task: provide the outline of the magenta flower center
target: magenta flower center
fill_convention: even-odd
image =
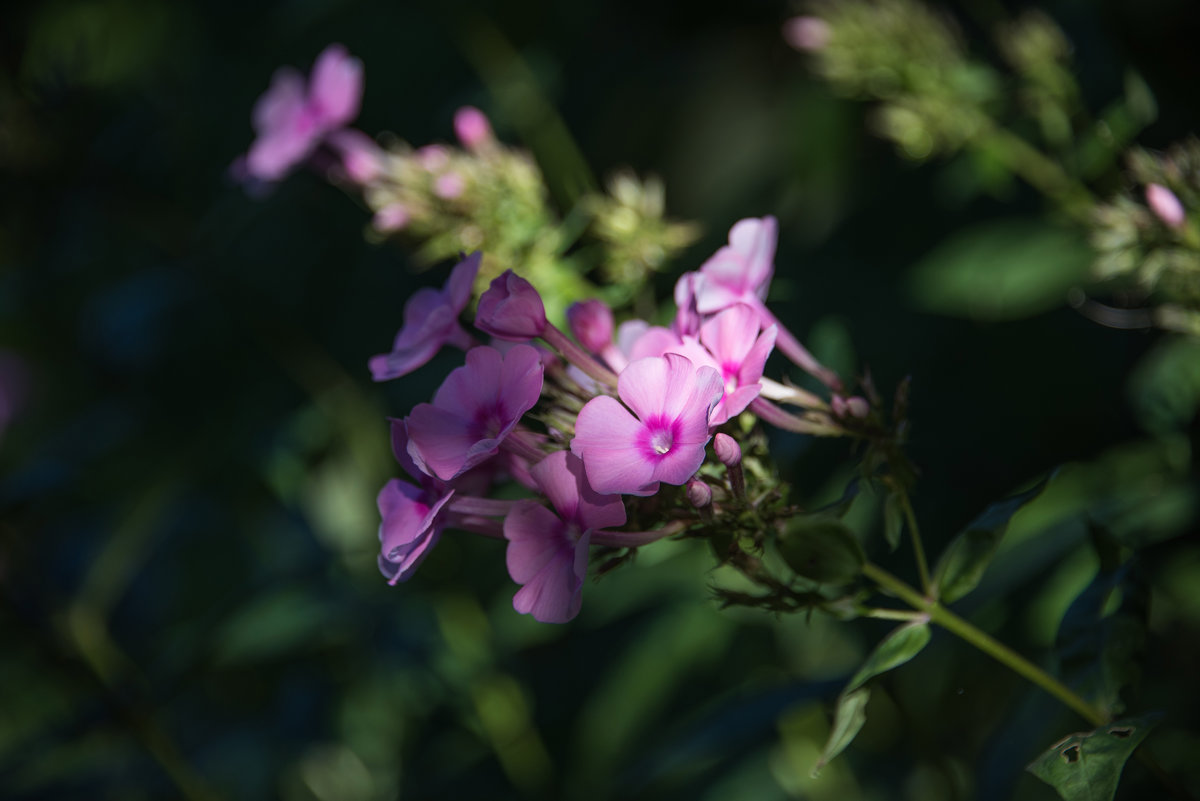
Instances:
[[[499,435],[504,426],[504,416],[498,404],[481,408],[476,412],[472,434],[479,439],[494,439]]]
[[[678,435],[677,426],[677,421],[670,420],[660,417],[646,421],[643,437],[643,444],[650,458],[655,459],[665,456],[670,453],[675,444]]]

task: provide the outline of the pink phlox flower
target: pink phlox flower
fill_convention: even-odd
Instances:
[[[526,280],[509,269],[494,279],[481,297],[477,309],[475,323],[477,328],[495,337],[515,341],[525,341],[541,336],[546,329],[547,323],[543,302],[535,288]]]
[[[715,313],[735,303],[746,303],[757,309],[765,299],[774,268],[773,264],[778,234],[776,219],[771,215],[761,218],[749,218],[738,221],[729,231],[729,244],[721,248],[701,266],[699,273],[687,273],[679,280],[693,282],[690,291],[694,298],[696,311],[704,315]],[[681,292],[677,285],[676,295],[687,295],[687,290]]]
[[[506,555],[507,568],[512,579],[523,586],[514,596],[513,605],[517,612],[531,615],[540,622],[564,623],[574,618],[580,610],[582,586],[585,578],[591,534],[597,530],[623,525],[626,521],[625,508],[618,495],[600,495],[589,485],[583,464],[577,456],[559,450],[548,456],[532,468],[531,474],[558,514],[531,500],[518,503],[508,514],[504,523],[504,534],[509,543]]]
[[[258,135],[246,156],[242,168],[249,179],[270,182],[279,180],[293,167],[308,157],[326,136],[348,124],[358,114],[362,92],[362,62],[350,56],[342,45],[332,44],[317,57],[308,86],[300,74],[288,67],[277,71],[267,92],[257,101],[252,114],[254,127]]]
[[[528,346],[515,347],[504,355],[492,347],[476,347],[466,353],[466,365],[452,371],[435,394],[432,404],[418,404],[406,420],[409,438],[408,451],[418,469],[428,475],[448,480],[460,475],[496,453],[505,437],[512,431],[524,413],[537,404],[543,384],[543,367],[535,349]]]
[[[718,426],[742,412],[760,394],[763,369],[775,342],[777,327],[772,325],[760,334],[758,312],[744,304],[736,304],[710,318],[700,329],[699,337],[684,337],[682,343],[668,351],[683,355],[698,366],[708,366],[718,371],[723,379],[723,395],[710,417],[710,426]]]
[[[471,346],[472,338],[459,322],[459,316],[470,301],[473,283],[480,266],[482,254],[476,251],[456,265],[442,290],[423,288],[412,295],[406,303],[404,310],[404,327],[397,333],[391,353],[375,355],[368,362],[374,381],[391,380],[407,374],[427,363],[443,345],[449,344],[465,350]]]
[[[646,495],[656,493],[659,481],[682,486],[696,471],[704,460],[704,448],[709,438],[708,423],[710,413],[722,396],[722,377],[713,367],[696,367],[688,359],[674,352],[661,357],[650,357],[631,362],[618,376],[618,394],[622,403],[607,395],[591,399],[579,413],[570,450],[583,460],[589,482],[598,492]]]
[[[1186,221],[1186,213],[1180,200],[1171,190],[1160,184],[1152,183],[1145,186],[1145,195],[1148,206],[1163,223],[1172,228],[1181,228]]]
[[[481,150],[493,142],[494,136],[490,123],[486,115],[477,108],[470,106],[463,106],[455,112],[453,123],[455,134],[463,146],[469,150]]]

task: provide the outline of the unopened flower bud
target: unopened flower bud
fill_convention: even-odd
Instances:
[[[338,152],[341,157],[341,166],[348,178],[358,184],[366,184],[378,178],[383,169],[384,153],[374,140],[360,131],[353,129],[344,129],[330,135],[329,142],[332,148]]]
[[[399,203],[392,203],[378,210],[373,217],[372,224],[375,229],[383,233],[389,233],[404,229],[410,220],[411,215],[406,207]]]
[[[547,323],[544,306],[539,294],[529,282],[518,276],[510,269],[494,279],[479,300],[475,323],[477,328],[495,337],[515,341],[523,341],[541,336],[546,329]]]
[[[1177,196],[1169,189],[1159,184],[1147,184],[1145,191],[1145,195],[1148,206],[1163,223],[1172,228],[1179,228],[1183,226],[1186,218],[1185,210]]]
[[[712,491],[708,484],[698,478],[693,478],[688,482],[686,491],[689,502],[697,509],[701,509],[706,508],[711,505],[712,499]]]
[[[740,446],[732,437],[724,433],[717,433],[713,440],[713,446],[717,459],[727,467],[733,467],[739,465],[742,457]]]
[[[429,172],[438,172],[445,168],[449,161],[449,155],[445,146],[434,144],[421,147],[415,151],[415,155],[421,167]]]
[[[612,342],[614,325],[612,311],[602,300],[590,299],[574,303],[567,309],[566,314],[571,331],[579,343],[588,351],[594,354],[602,353]]]
[[[853,416],[859,418],[866,418],[871,410],[868,401],[864,398],[860,396],[853,396],[845,400],[846,410]]]
[[[476,150],[493,140],[492,128],[485,114],[477,108],[469,106],[465,106],[458,109],[454,117],[454,129],[457,137],[464,147],[470,150]]]
[[[783,36],[785,41],[794,48],[801,51],[812,52],[824,49],[828,44],[831,37],[831,30],[829,24],[824,20],[811,16],[799,16],[787,20],[783,26]]]
[[[441,199],[450,200],[461,196],[465,188],[465,182],[461,176],[454,172],[449,172],[439,176],[435,181],[434,186],[434,194]]]

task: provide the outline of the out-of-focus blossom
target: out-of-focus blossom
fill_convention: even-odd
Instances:
[[[493,347],[477,347],[467,352],[465,365],[452,371],[436,393],[432,404],[418,404],[406,420],[409,437],[408,451],[417,467],[426,474],[446,480],[452,479],[497,453],[504,438],[508,436],[523,415],[537,403],[543,385],[543,367],[535,348],[518,345],[503,356]]]
[[[438,197],[444,200],[452,200],[460,197],[466,188],[466,184],[462,176],[454,172],[447,172],[437,177],[434,183],[434,194]]]
[[[729,231],[729,244],[721,248],[701,266],[699,274],[692,274],[692,290],[697,311],[701,314],[711,314],[722,310],[736,303],[746,303],[757,309],[765,299],[774,268],[773,264],[777,239],[777,221],[772,215],[762,218],[749,218],[738,221]]]
[[[870,411],[870,406],[867,400],[860,396],[853,396],[846,398],[836,393],[832,396],[830,404],[835,416],[840,417],[851,417],[864,418],[868,416]]]
[[[659,481],[682,486],[696,471],[704,460],[704,448],[709,438],[708,417],[723,393],[720,374],[710,367],[696,368],[686,357],[672,353],[631,362],[619,375],[618,394],[625,406],[607,395],[591,399],[579,413],[570,450],[583,459],[589,482],[598,492],[646,495],[656,492]]]
[[[494,138],[492,128],[486,115],[476,107],[465,106],[458,109],[455,114],[453,123],[455,134],[463,146],[469,150],[477,150],[492,142]]]
[[[422,168],[432,173],[440,172],[449,164],[450,158],[449,153],[443,145],[431,144],[419,148],[415,153],[418,161]]]
[[[362,62],[349,55],[343,46],[335,44],[326,48],[317,58],[308,85],[300,74],[288,67],[277,71],[268,90],[256,103],[252,117],[257,136],[238,168],[249,179],[271,183],[283,178],[292,168],[306,159],[328,135],[342,128],[357,116],[361,101],[363,81]]]
[[[623,525],[627,518],[620,496],[599,494],[588,483],[582,461],[562,450],[548,456],[532,468],[531,474],[556,511],[557,515],[534,501],[526,500],[516,504],[504,521],[504,536],[509,542],[506,558],[509,575],[523,587],[514,595],[513,606],[517,612],[531,615],[540,622],[561,623],[574,619],[580,609],[582,585],[586,574],[589,544],[593,531]]]
[[[374,215],[372,221],[372,225],[378,232],[387,233],[402,230],[407,226],[411,219],[411,214],[408,208],[400,203],[393,203],[379,209]]]
[[[829,43],[832,33],[830,26],[825,20],[811,16],[797,16],[784,22],[782,31],[784,40],[792,47],[801,51],[812,52],[824,49]]]
[[[367,184],[380,176],[383,170],[384,152],[374,140],[360,131],[348,128],[332,132],[328,137],[329,144],[341,156],[341,167],[347,177],[354,182],[361,185]]]
[[[449,344],[466,350],[471,344],[471,337],[459,322],[459,316],[470,300],[473,283],[480,266],[482,254],[478,251],[456,265],[442,290],[423,288],[412,295],[406,303],[404,310],[404,326],[398,333],[391,352],[372,357],[368,363],[375,381],[391,380],[407,374],[428,362],[443,345]]]
[[[612,345],[614,326],[613,314],[609,306],[599,299],[590,299],[571,304],[565,312],[572,334],[587,351],[594,354],[603,354],[606,349]]]
[[[1172,228],[1179,228],[1183,226],[1186,220],[1186,213],[1178,197],[1168,188],[1159,184],[1151,183],[1146,186],[1145,195],[1148,206],[1163,223]]]
[[[477,328],[495,337],[515,341],[524,341],[541,336],[548,327],[543,302],[536,289],[526,280],[517,275],[510,269],[494,279],[481,297],[477,309],[475,324]]]
[[[761,392],[760,381],[767,358],[774,346],[777,329],[774,325],[759,334],[759,313],[744,304],[736,304],[715,315],[701,327],[699,338],[685,337],[680,345],[671,347],[668,351],[684,355],[697,366],[704,365],[717,369],[723,380],[723,396],[713,411],[710,426],[720,425],[743,411]]]

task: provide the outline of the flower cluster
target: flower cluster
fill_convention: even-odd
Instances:
[[[864,397],[842,397],[840,379],[817,362],[768,310],[764,302],[774,267],[777,223],[769,217],[741,220],[730,230],[729,241],[697,270],[681,277],[676,288],[677,315],[669,328],[630,319],[616,326],[612,309],[597,298],[578,302],[567,311],[570,335],[549,321],[541,296],[530,282],[510,270],[494,278],[479,300],[473,327],[493,338],[490,346],[475,339],[458,323],[483,257],[476,252],[458,263],[443,290],[424,289],[409,301],[393,353],[372,358],[371,369],[376,380],[395,378],[421,366],[445,343],[467,350],[465,364],[450,373],[432,399],[391,424],[396,458],[417,484],[393,479],[379,493],[381,570],[391,583],[407,580],[447,527],[506,539],[508,573],[520,587],[513,608],[544,622],[566,622],[578,613],[591,548],[631,550],[711,520],[715,506],[748,502],[739,436],[751,427],[731,424],[747,412],[771,424],[802,433],[848,434],[872,412]],[[832,395],[829,404],[805,390],[764,378],[767,359],[778,344],[782,353],[826,385]],[[501,481],[517,481],[534,495],[518,501],[488,499],[487,489]],[[647,530],[624,530],[628,519],[653,523]],[[771,399],[802,408],[796,415]]]

